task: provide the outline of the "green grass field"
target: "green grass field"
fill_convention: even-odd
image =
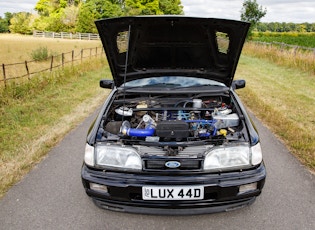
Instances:
[[[277,32],[255,32],[252,37],[253,41],[258,41],[271,43],[272,42],[276,42],[305,47],[315,48],[315,33],[313,32],[306,33],[290,32],[281,32],[283,33]]]

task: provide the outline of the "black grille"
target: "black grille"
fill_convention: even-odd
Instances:
[[[168,160],[155,159],[153,160],[149,159],[144,161],[145,163],[145,168],[149,170],[170,170],[168,169],[177,170],[197,170],[201,169],[201,164],[202,160],[200,159],[179,159],[181,160],[176,159],[175,161],[176,161],[180,163],[180,166],[176,168],[169,168],[165,166],[166,162],[170,161],[174,161],[175,160],[172,160],[166,159]]]

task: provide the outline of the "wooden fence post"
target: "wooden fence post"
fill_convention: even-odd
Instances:
[[[28,67],[28,63],[33,61],[28,61],[26,60],[24,61],[24,67],[22,65],[22,71],[25,66],[25,68],[27,73],[28,80],[31,80],[31,75],[41,71],[31,72],[30,67],[32,67],[32,65]],[[2,81],[4,81],[4,87],[7,87],[7,81],[15,78],[13,77],[14,78],[7,77],[6,68],[6,66],[3,62],[2,66],[3,74],[3,79],[4,80],[0,79],[0,83]],[[60,66],[57,60],[57,65],[58,66],[54,67],[54,59],[55,59],[53,55],[51,55],[50,66],[50,68],[48,68],[41,70],[42,71],[47,70],[51,72],[53,71],[53,69]],[[75,52],[76,51],[72,50],[71,55],[71,59],[72,65],[74,65],[74,61],[78,60],[75,56]],[[62,67],[63,69],[67,62],[66,61],[65,53],[63,53],[61,54],[62,62]],[[98,47],[95,47],[96,50],[95,53],[96,56],[99,55],[102,57],[104,51],[102,50],[104,49],[99,50]],[[81,57],[81,63],[82,63],[84,58],[87,58],[88,58],[88,54],[84,57],[84,49],[81,49],[81,53],[80,51]],[[89,48],[90,50],[90,59],[92,58],[93,50],[95,48]],[[23,63],[17,63],[15,64],[8,64],[10,65],[23,64]],[[21,76],[16,77],[24,77],[25,75]],[[315,55],[315,51],[314,49],[314,53]],[[47,57],[46,61],[48,59]],[[60,55],[56,56],[57,57]]]
[[[3,73],[4,83],[5,89],[6,87],[6,77],[5,68],[5,64],[2,64]]]
[[[72,54],[71,57],[72,55],[71,60],[73,66],[74,58],[74,50],[72,50]]]
[[[54,56],[52,54],[51,59],[50,72],[52,72],[53,66],[53,62]]]
[[[298,46],[295,46],[294,49],[294,56],[296,56],[298,48]]]
[[[64,68],[64,53],[62,53],[62,68]]]
[[[27,72],[28,78],[29,81],[30,79],[30,75],[29,70],[26,59],[25,61],[25,67]]]

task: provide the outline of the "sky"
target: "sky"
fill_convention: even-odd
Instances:
[[[300,23],[304,22],[315,23],[315,0],[257,0],[257,3],[267,9],[267,15],[260,20],[263,22],[287,22]],[[184,10],[186,16],[208,17],[215,18],[220,18],[240,20],[240,13],[244,0],[181,0]],[[3,17],[5,12],[19,12],[24,11],[33,13],[37,13],[34,8],[38,0],[0,0],[0,16]]]

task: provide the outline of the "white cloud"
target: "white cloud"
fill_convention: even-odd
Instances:
[[[267,13],[265,17],[260,21],[267,22],[296,22],[294,23],[308,22],[312,23],[315,22],[315,0],[299,0],[301,1],[293,0],[257,0],[258,4],[267,9]],[[181,0],[182,4],[184,8],[185,15],[190,16],[212,17],[217,18],[223,18],[239,20],[242,8],[243,0]]]
[[[209,17],[220,18],[235,19],[239,19],[240,15],[240,12],[242,4],[241,1],[237,0],[231,1],[227,1],[221,0],[222,1],[193,0],[182,0],[182,4],[184,8],[185,15],[190,16],[196,16]]]
[[[9,1],[5,1],[1,0],[0,3],[0,16],[3,17],[5,12],[9,12],[13,13],[18,12],[24,12],[22,11],[34,13],[35,12],[34,8],[38,0],[21,0]]]
[[[307,22],[314,23],[315,21],[315,1],[288,1],[284,3],[284,1],[278,0],[276,2],[268,3],[271,4],[267,6],[267,13],[266,17],[261,20],[263,21],[267,21],[288,22]]]

